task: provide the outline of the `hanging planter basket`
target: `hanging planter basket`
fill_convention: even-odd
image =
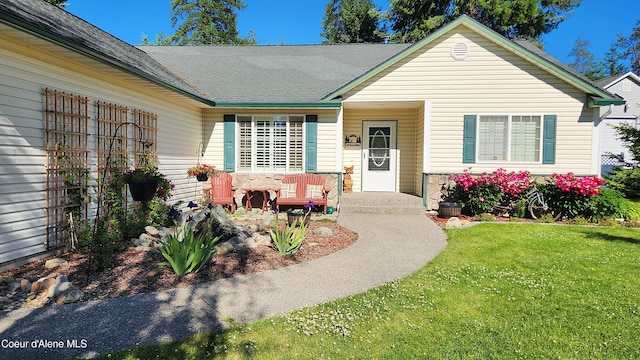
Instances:
[[[296,227],[300,226],[300,224],[304,222],[304,226],[308,226],[311,218],[310,213],[311,212],[304,213],[300,213],[290,210],[287,211],[287,215],[288,225],[296,224],[295,225]]]
[[[196,175],[196,179],[201,182],[207,181],[209,179],[209,175],[205,173],[200,173]]]
[[[132,182],[128,184],[131,195],[134,201],[145,201],[143,202],[151,201],[154,197],[157,191],[158,183],[154,181],[150,181],[145,183],[134,183]]]

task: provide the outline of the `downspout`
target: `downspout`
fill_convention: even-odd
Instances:
[[[613,108],[613,104],[610,104],[608,109],[604,114],[600,116],[600,121],[604,120],[607,117],[612,113]]]
[[[600,134],[598,130],[595,135],[598,137],[598,144],[597,142],[598,149],[596,154],[597,160],[597,169],[596,173],[598,177],[602,177],[602,157],[600,145],[600,138],[599,140]],[[598,125],[612,113],[613,109],[613,104],[610,104],[605,112],[601,115],[599,117]]]

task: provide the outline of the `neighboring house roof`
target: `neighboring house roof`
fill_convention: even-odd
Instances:
[[[464,26],[476,32],[481,34],[535,64],[543,68],[579,88],[589,95],[587,99],[588,106],[599,106],[613,104],[617,105],[624,104],[624,100],[617,96],[612,94],[592,83],[586,78],[569,68],[534,45],[525,41],[512,41],[465,15],[463,15],[441,28],[415,44],[394,56],[374,69],[359,77],[325,97],[325,100],[333,99],[342,95],[368,79],[376,75],[411,54],[437,39],[457,26]]]
[[[638,83],[640,84],[640,77],[634,73],[632,72],[628,72],[626,73],[621,75],[613,76],[596,81],[596,84],[601,87],[605,89],[607,89],[616,83],[626,78],[629,78],[634,80]]]
[[[213,100],[181,79],[178,75],[169,71],[161,64],[140,50],[60,8],[41,0],[1,0],[0,5],[0,22],[20,30],[30,33],[104,63],[183,95],[209,105],[216,105]]]
[[[374,68],[396,54],[408,48],[411,44],[347,44],[341,45],[244,46],[142,46],[138,47],[157,60],[180,74],[216,99],[218,106],[312,106],[340,106],[339,102],[320,102],[326,95]]]

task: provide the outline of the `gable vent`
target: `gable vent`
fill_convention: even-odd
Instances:
[[[465,43],[461,42],[457,42],[451,46],[451,56],[456,60],[463,60],[467,58],[469,54],[469,46]]]

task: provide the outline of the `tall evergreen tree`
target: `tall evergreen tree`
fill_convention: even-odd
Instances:
[[[613,76],[620,75],[628,71],[628,67],[626,66],[625,61],[629,56],[628,39],[618,33],[616,41],[611,44],[609,49],[605,55],[603,63],[606,76]]]
[[[631,70],[636,74],[640,75],[640,20],[638,20],[635,27],[632,32],[628,39],[628,51],[630,58],[631,65]]]
[[[574,61],[568,65],[576,71],[584,75],[592,80],[602,79],[605,76],[604,69],[602,64],[594,60],[594,55],[589,51],[590,42],[582,37],[578,37],[569,55],[570,57],[574,58]]]
[[[470,16],[495,31],[509,38],[516,38],[537,39],[542,35],[554,29],[572,13],[573,9],[580,5],[582,0],[436,0],[432,1],[412,0],[391,0],[390,9],[395,41],[404,42],[413,42],[421,39],[446,23],[463,14]]]
[[[59,7],[62,8],[66,7],[69,4],[65,1],[67,0],[44,0],[47,2],[54,5]]]
[[[242,0],[171,0],[171,19],[172,27],[177,27],[177,31],[171,38],[171,43],[178,45],[203,44],[246,44],[251,42],[251,39],[238,38],[237,21],[237,11],[245,8],[246,6]]]
[[[381,25],[382,13],[380,9],[376,7],[372,0],[330,0],[325,9],[325,15],[323,21],[323,31],[321,34],[326,40],[322,43],[378,43],[383,41],[386,36],[383,26]]]

